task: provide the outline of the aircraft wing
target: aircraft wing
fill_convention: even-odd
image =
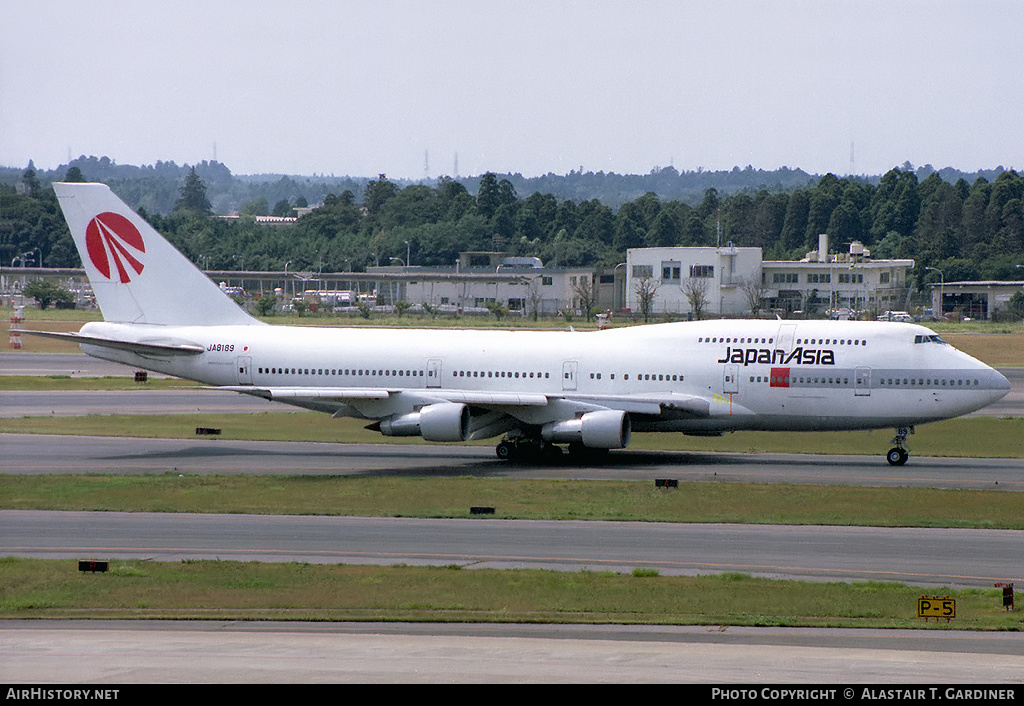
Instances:
[[[530,394],[456,390],[426,389],[411,390],[407,389],[322,387],[270,387],[248,386],[218,386],[205,389],[227,390],[284,402],[297,399],[313,399],[348,403],[363,400],[383,400],[400,396],[418,404],[447,401],[485,407],[496,406],[539,406],[547,404],[548,396],[541,394]]]
[[[211,387],[206,389],[227,390],[301,406],[309,406],[301,402],[316,402],[319,406],[328,405],[361,407],[375,401],[389,401],[408,408],[442,402],[453,402],[534,419],[543,414],[540,408],[557,407],[556,417],[562,415],[570,416],[577,411],[589,411],[597,409],[611,409],[651,416],[674,416],[707,417],[710,413],[710,401],[704,397],[674,393],[627,395],[592,395],[569,392],[551,393],[521,393],[429,388],[412,390],[408,389],[369,388],[256,386],[241,385]],[[516,414],[517,409],[531,412],[527,415]]]
[[[658,416],[671,412],[676,416],[682,415],[696,417],[707,417],[710,413],[710,400],[699,396],[674,393],[622,395],[584,395],[572,393],[564,393],[563,399],[583,402],[603,407],[639,414]]]

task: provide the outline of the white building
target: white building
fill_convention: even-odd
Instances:
[[[821,316],[827,311],[842,311],[847,314],[862,312],[873,318],[886,311],[905,309],[908,291],[906,279],[907,272],[914,267],[914,259],[872,260],[869,251],[859,242],[852,243],[847,253],[829,253],[827,235],[819,235],[819,248],[799,261],[765,261],[762,265],[762,280],[766,308],[784,314],[799,312],[809,316]]]
[[[966,317],[976,319],[991,319],[996,312],[1007,309],[1011,299],[1017,292],[1024,292],[1024,279],[1015,281],[963,281],[943,282],[932,284],[932,310],[935,316],[943,316]]]
[[[722,247],[676,247],[631,249],[627,251],[625,292],[626,306],[634,312],[641,311],[638,290],[646,286],[656,287],[650,314],[693,314],[695,304],[709,314],[742,316],[751,310],[744,290],[761,282],[762,252],[760,248],[729,246]]]
[[[820,235],[818,248],[799,261],[762,261],[761,248],[721,247],[680,247],[632,249],[627,252],[626,306],[636,312],[640,311],[638,289],[644,281],[655,288],[651,314],[691,315],[694,301],[701,297],[706,315],[749,316],[756,307],[761,314],[772,312],[784,315],[824,316],[827,311],[841,310],[848,315],[859,312],[876,316],[886,310],[904,310],[907,293],[906,272],[914,267],[914,260],[871,260],[869,251],[857,242],[850,244],[848,253],[830,253],[827,235]]]
[[[486,313],[488,304],[496,302],[507,306],[511,314],[551,316],[567,308],[583,316],[581,294],[596,289],[594,267],[558,268],[537,267],[532,264],[512,263],[489,267],[379,267],[368,268],[365,276],[379,278],[375,285],[379,302],[388,306],[403,300],[417,306],[425,303],[446,312]],[[591,306],[598,303],[592,298]]]

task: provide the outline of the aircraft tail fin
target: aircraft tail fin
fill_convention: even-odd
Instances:
[[[261,323],[247,313],[190,261],[109,189],[108,185],[97,183],[53,183],[54,188],[104,319],[109,322],[171,325],[257,324]]]

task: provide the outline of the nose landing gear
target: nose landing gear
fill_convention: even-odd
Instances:
[[[914,427],[900,427],[895,429],[895,436],[892,442],[896,446],[889,450],[886,457],[889,464],[895,466],[901,466],[905,464],[909,457],[908,451],[904,448],[904,444],[908,435],[914,433]]]

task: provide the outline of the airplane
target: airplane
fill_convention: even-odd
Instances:
[[[720,320],[658,324],[589,331],[488,331],[457,329],[320,328],[267,325],[248,314],[104,184],[54,183],[54,189],[79,251],[104,321],[87,323],[76,333],[36,333],[75,342],[89,355],[311,410],[361,419],[384,436],[417,436],[436,443],[503,437],[496,447],[497,457],[514,462],[564,456],[565,451],[583,457],[628,447],[632,432],[677,432],[701,437],[745,430],[800,431],[895,428],[894,446],[885,456],[892,466],[907,463],[906,439],[916,425],[965,415],[1001,399],[1010,389],[1007,379],[989,366],[947,344],[929,328],[909,323],[844,321]]]

